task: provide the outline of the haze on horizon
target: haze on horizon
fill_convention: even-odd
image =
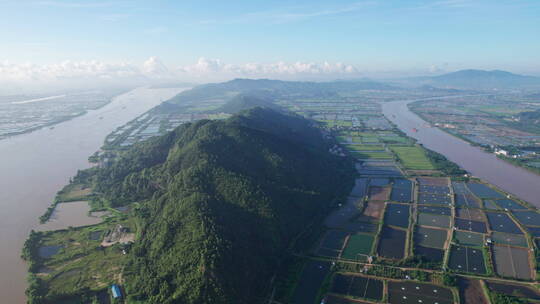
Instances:
[[[422,75],[433,75],[463,69],[500,69],[522,74],[540,75],[540,2],[531,0],[509,1],[464,0],[406,1],[298,1],[293,4],[285,1],[152,1],[90,0],[86,1],[38,0],[21,1],[3,0],[0,4],[1,47],[0,52],[0,93],[12,94],[19,90],[37,90],[47,88],[75,88],[93,85],[139,84],[179,81],[198,83],[225,80],[238,77],[295,80],[317,80],[369,78],[391,78]]]

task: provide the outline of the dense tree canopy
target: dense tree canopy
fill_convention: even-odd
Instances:
[[[266,296],[268,282],[293,239],[326,210],[333,199],[345,188],[350,188],[350,168],[327,152],[327,147],[318,129],[312,127],[310,122],[300,117],[276,112],[269,109],[255,108],[223,121],[202,121],[185,125],[166,135],[134,146],[110,167],[98,170],[96,188],[114,204],[121,205],[136,201],[142,202],[136,213],[142,226],[141,236],[133,247],[126,275],[128,296],[150,303],[256,303]]]

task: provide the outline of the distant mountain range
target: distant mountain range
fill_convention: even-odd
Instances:
[[[486,90],[536,88],[540,87],[540,77],[528,76],[511,73],[506,71],[496,70],[489,71],[468,69],[469,70],[462,70],[437,76],[417,77],[409,80],[421,85],[427,85],[439,88]]]

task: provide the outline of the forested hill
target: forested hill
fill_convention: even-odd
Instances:
[[[328,209],[329,204],[352,186],[350,167],[328,153],[327,146],[318,129],[312,127],[310,122],[298,116],[276,112],[270,109],[255,108],[221,121],[202,121],[181,126],[169,134],[134,146],[119,160],[110,167],[98,170],[97,189],[116,205],[137,201],[142,202],[135,212],[141,224],[141,235],[132,248],[125,274],[127,295],[144,303],[260,303],[268,292],[269,281],[277,268],[280,258],[289,253],[287,249],[295,237]]]

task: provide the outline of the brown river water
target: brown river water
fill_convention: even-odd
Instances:
[[[140,115],[163,101],[172,97],[184,89],[175,88],[159,89],[139,88],[114,98],[108,105],[97,110],[91,111],[84,115],[56,125],[53,129],[45,128],[34,132],[0,140],[0,303],[13,304],[25,303],[26,273],[26,264],[20,259],[21,249],[31,229],[39,229],[38,217],[44,213],[58,191],[69,182],[69,178],[75,175],[77,170],[89,167],[88,157],[100,148],[106,136],[115,129]],[[64,214],[69,215],[69,224],[75,226],[79,223],[88,224],[87,212],[80,212],[74,204],[58,211],[60,217]],[[63,218],[59,218],[47,228],[58,229],[58,221],[63,222]]]
[[[411,137],[416,139],[427,148],[444,155],[451,161],[457,164],[475,176],[484,180],[515,196],[540,208],[540,176],[525,169],[515,166],[497,158],[494,154],[485,152],[481,148],[473,146],[466,142],[435,127],[430,127],[428,123],[409,110],[407,105],[415,100],[405,100],[385,103],[382,106],[383,114],[404,132]],[[442,99],[445,97],[439,97],[434,99]]]

